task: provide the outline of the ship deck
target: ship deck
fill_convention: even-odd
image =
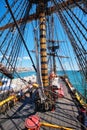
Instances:
[[[14,107],[7,111],[7,113],[5,115],[3,114],[0,115],[0,130],[25,130],[25,119],[31,115],[33,114],[37,114],[40,118],[40,120],[46,122],[62,126],[75,129],[76,130],[81,130],[81,126],[78,121],[77,119],[78,113],[78,109],[74,102],[74,101],[71,96],[67,87],[64,82],[63,85],[64,93],[65,97],[63,98],[59,98],[56,103],[56,107],[55,111],[41,112],[39,112],[35,113],[34,108],[34,104],[32,104],[30,99],[28,95],[26,96],[25,100],[21,100],[23,101],[17,103]],[[52,129],[56,130],[58,128],[52,128],[41,126],[41,130],[54,130]]]

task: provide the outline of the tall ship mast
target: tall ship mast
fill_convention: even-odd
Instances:
[[[3,130],[17,130],[15,129],[21,130],[25,129],[34,130],[54,129],[75,130],[73,129],[86,130],[87,128],[87,0],[25,0],[1,0],[0,5],[1,10],[0,15],[0,118],[0,129]],[[36,75],[31,75],[32,71]]]

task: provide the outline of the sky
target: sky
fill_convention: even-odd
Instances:
[[[64,69],[69,69],[67,70],[73,69],[78,70],[78,68],[75,58],[76,60],[75,56],[76,57],[74,53],[73,54],[73,50],[69,40],[61,25],[60,21],[59,21],[57,16],[54,15],[54,20],[55,20],[54,24],[55,28],[54,34],[55,33],[54,39],[57,40],[64,41],[63,43],[59,43],[59,47],[60,45],[58,52],[59,55],[68,56],[70,57],[67,59],[65,59],[67,58],[61,59],[61,61],[63,64]],[[34,50],[35,43],[34,38],[34,28],[37,28],[37,34],[39,30],[39,21],[38,21],[36,26],[35,22],[31,23],[27,23],[26,28],[25,26],[25,31],[24,38],[26,42],[26,44],[34,61],[36,64],[35,55],[35,54],[30,51],[33,50]],[[32,64],[28,55],[24,47],[23,48],[23,49],[21,53],[22,53],[21,56],[18,57],[19,65],[18,63],[19,68],[20,66],[23,67],[32,67]],[[6,9],[4,0],[1,0],[0,3],[0,18],[2,17]],[[57,67],[60,71],[61,69],[61,68],[59,64],[58,59],[56,60],[57,66]],[[31,11],[31,14],[34,10],[34,6]],[[9,0],[10,4],[11,4],[11,2],[13,1]],[[0,58],[2,58],[2,55],[0,55]],[[72,63],[73,60],[73,65]],[[0,25],[1,27],[1,23]]]

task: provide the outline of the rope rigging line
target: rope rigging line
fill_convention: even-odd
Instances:
[[[9,67],[8,61],[10,64],[13,59],[14,61],[14,57],[13,57],[15,52],[13,51],[15,51],[18,44],[17,43],[19,40],[19,35],[18,35],[13,43],[14,43],[12,46],[11,51],[9,55],[9,57],[7,63],[8,69]]]
[[[15,74],[17,75],[19,79],[22,79],[21,80],[26,86],[26,82],[27,84],[28,82],[20,77],[19,73],[17,72],[16,71],[12,66],[9,61],[10,66],[14,69]],[[12,75],[8,75],[10,76],[6,76],[9,77],[11,80],[13,78]],[[2,54],[3,55],[4,55],[1,49],[0,51]],[[8,60],[8,59],[5,55],[5,59]]]
[[[5,14],[0,18],[0,23],[1,23],[9,12],[9,10],[7,10]],[[12,9],[15,5],[16,3],[17,5],[18,0],[14,0],[12,4],[11,3],[11,7]],[[21,0],[21,4],[22,2],[22,0]]]
[[[64,44],[61,44],[61,46],[59,46],[59,48],[57,52],[58,53],[60,53],[60,49],[62,54],[63,53],[66,57],[67,53],[66,54],[67,50],[66,52],[67,48],[65,50],[65,46],[64,46],[66,42],[66,40],[64,40]],[[58,25],[59,31],[60,29],[61,38],[63,39],[67,39],[65,38],[64,38],[63,31],[64,33],[64,29],[62,32],[62,28],[59,28],[61,25],[59,19],[57,19],[58,21]],[[55,23],[55,27],[56,33],[57,35],[57,25]],[[62,67],[65,68],[66,71],[67,67],[66,66]],[[58,35],[57,38],[58,40]],[[67,58],[62,58],[65,59]],[[58,17],[57,16],[57,18],[58,18]],[[63,64],[62,63],[62,65],[63,65]]]
[[[87,33],[83,34],[85,38],[86,39],[87,39],[85,35],[87,35],[85,34]],[[82,41],[83,40],[80,40],[80,45]],[[84,23],[84,25],[86,29],[86,25]],[[82,31],[83,29],[84,28],[81,29]],[[70,11],[71,11],[71,10],[70,9]],[[74,15],[74,17],[75,17],[75,16]],[[79,16],[78,15],[78,17],[79,17]],[[83,20],[84,22],[84,19]],[[81,21],[81,20],[80,19],[80,21]],[[75,28],[75,30],[76,30],[76,29]],[[83,31],[83,32],[84,32],[85,31]],[[84,45],[83,46],[84,48]],[[85,49],[86,51],[86,48]]]
[[[82,31],[79,27],[78,24],[76,24],[75,20],[71,17],[69,13],[68,14],[72,20],[73,22],[76,26],[80,33],[80,35],[81,33],[83,37],[87,42],[87,39],[85,35],[84,35]],[[84,47],[81,43],[80,41],[80,43],[81,45],[83,50],[86,51],[84,48]]]
[[[75,35],[78,39],[79,42],[79,39],[73,28],[68,20],[64,14],[64,16],[68,24],[72,30]],[[80,47],[79,49],[81,50]]]
[[[74,18],[76,16],[77,18],[76,14],[75,16],[72,10],[71,12],[71,10],[68,6],[67,8],[70,10],[68,11],[65,9],[68,15],[71,19],[75,25],[77,27],[75,28],[79,28],[78,29],[86,41],[87,41],[87,39],[85,35],[83,33],[80,28],[72,17],[69,12],[69,11],[73,14]],[[80,43],[80,44],[83,50],[86,52],[85,48],[84,47],[81,42]],[[83,23],[81,21],[78,23]],[[80,40],[79,39],[78,37],[79,42]],[[77,19],[79,22],[78,18]],[[58,0],[60,1],[62,0]],[[64,6],[63,7],[64,9]],[[87,32],[87,29],[86,30]],[[76,33],[75,34],[76,36]]]
[[[67,19],[67,17],[66,20],[76,37],[78,36],[76,34],[75,31],[73,30],[73,28]],[[84,53],[82,54],[85,61],[85,56]],[[78,49],[81,51],[81,49],[78,47]],[[79,39],[79,38],[78,38]],[[83,51],[82,51],[83,52]]]
[[[1,41],[0,49],[2,49],[5,45],[5,41],[6,41],[9,36],[10,38],[10,28],[5,36],[4,34],[4,38],[2,42]]]
[[[21,42],[21,39],[19,38],[20,36],[17,37],[15,38],[18,38],[17,40],[18,42],[16,42],[15,47],[13,52],[13,48],[12,51],[13,53],[9,57],[11,56],[12,58],[10,59],[10,62],[8,61],[9,66],[8,67],[10,67],[10,64],[12,66],[11,69],[13,68],[14,70],[15,71],[14,67],[15,67],[16,63],[19,54],[19,51],[21,47],[19,43]],[[18,25],[16,23],[15,19],[14,19],[14,16],[12,16],[15,22],[16,25],[19,33],[21,35],[22,40],[24,43],[25,44],[25,48],[27,48],[26,44],[25,44],[25,42],[22,37],[23,37],[24,29],[25,27],[23,27],[23,25],[22,26],[18,27]],[[74,119],[82,125],[78,120],[70,115],[69,115],[69,113],[66,113],[66,111],[64,111],[59,105],[57,105],[59,109],[63,110],[62,113],[65,114],[70,117],[69,117],[72,120],[72,118]],[[4,57],[3,58],[6,59],[5,55],[6,56],[6,51],[8,50],[8,48],[6,48],[6,51],[5,50]],[[59,61],[61,65],[61,62],[59,57],[58,54],[57,54]],[[20,31],[22,28],[23,27],[23,30],[22,31]],[[10,116],[7,117],[12,118]],[[63,16],[62,13],[61,14]],[[29,51],[28,51],[29,54]],[[63,66],[62,66],[63,69]],[[17,48],[19,48],[17,49]],[[26,50],[28,50],[26,49]],[[8,5],[9,6],[9,5]],[[10,11],[11,11],[11,10]],[[65,20],[66,21],[66,20]],[[24,25],[25,26],[25,25]],[[16,40],[16,39],[15,39]],[[72,123],[71,123],[72,124]],[[85,127],[85,126],[84,126]]]
[[[87,33],[87,29],[80,19],[76,16],[77,15],[73,13],[73,12],[70,8],[70,7],[66,5],[67,8],[73,15],[77,20],[77,22],[78,20],[80,24]],[[64,5],[66,4],[63,4],[63,8],[65,8]],[[62,0],[63,3],[65,1],[63,0]],[[61,3],[61,0],[59,0],[60,1]]]
[[[57,33],[58,34],[56,29],[54,28],[56,28],[55,25],[53,18],[54,19],[55,19],[53,14],[50,18],[48,15],[47,21],[48,25],[47,23],[47,35],[45,35],[49,37],[47,37],[48,39],[47,41],[48,45],[47,43],[48,47],[47,46],[48,50],[48,53],[49,57],[48,61],[50,64],[50,68],[51,70],[49,71],[52,71],[52,69],[55,69],[54,71],[56,71],[56,68],[55,70],[56,66],[55,68],[56,63],[56,59],[57,55],[55,53],[57,48],[58,50],[59,48],[59,44],[58,37]],[[54,38],[58,39],[56,40],[54,40]],[[55,37],[54,36],[53,32],[54,34],[55,32]]]
[[[76,5],[86,14],[87,14],[87,10],[86,10],[79,5],[75,0],[73,0]],[[87,4],[87,3],[83,3],[86,4]],[[85,2],[86,2],[86,1],[85,0]]]
[[[10,45],[11,44],[11,39],[13,43],[13,39],[12,38],[10,39],[10,37],[9,37],[9,41],[7,41],[8,42],[8,46],[12,48],[11,54],[10,53],[8,59],[10,61],[12,59],[14,60],[13,56],[14,50],[13,49],[14,49],[14,45],[16,46],[15,44],[16,44],[16,42],[13,45],[12,47]],[[23,7],[24,6],[24,9],[25,9],[26,6],[27,4],[27,3],[25,3],[25,6],[24,6],[24,2],[21,7]],[[7,68],[9,68],[10,65],[8,64],[8,60],[6,64]],[[20,14],[19,14],[21,12],[21,10],[19,10],[18,14],[17,14],[17,16],[20,16]],[[8,31],[9,34],[12,35],[14,34],[12,32],[9,33]],[[15,9],[15,13],[19,5],[17,6],[17,8]],[[3,57],[7,53],[4,53]],[[23,8],[22,8],[23,9]],[[24,11],[24,10],[23,10]],[[21,15],[22,16],[22,15]],[[11,34],[10,33],[11,33]],[[17,35],[18,36],[18,35]],[[20,42],[21,42],[21,41]],[[9,44],[10,43],[10,44]],[[1,49],[1,48],[0,48]],[[10,49],[10,48],[9,48]],[[6,52],[6,51],[5,52]]]
[[[11,40],[13,40],[13,34],[10,32],[10,30],[8,32],[9,35],[12,35],[11,38],[9,38],[8,45],[7,45],[7,49],[6,49],[1,61],[2,62],[2,60],[4,60],[4,55],[6,55],[7,51],[8,51],[8,49],[10,49]],[[7,35],[4,41],[4,43],[7,37]],[[12,55],[12,52],[11,52]],[[7,63],[6,66],[7,66]],[[11,55],[10,56],[11,57]],[[12,57],[14,57],[12,56]],[[16,10],[15,10],[16,11]],[[18,14],[19,14],[19,13]],[[10,36],[9,36],[10,37]],[[1,48],[0,48],[1,49]],[[13,51],[14,52],[14,51]],[[8,59],[9,59],[9,58]]]
[[[50,21],[50,16],[47,16],[46,20],[47,18],[47,22],[46,33],[47,40],[50,39],[51,39],[51,34],[50,23],[51,19]],[[50,49],[47,49],[49,54],[48,57],[48,61],[46,62],[48,62],[50,67],[48,68],[50,68],[50,72],[51,72],[53,67],[52,66],[52,57],[51,55],[50,57],[51,51]],[[49,42],[47,42],[47,48],[49,48]]]
[[[16,40],[13,45],[12,49],[10,53],[10,56],[9,60],[11,64],[12,66],[14,63],[16,58],[14,57],[18,54],[16,53],[21,51],[20,50],[18,46],[20,46],[21,49],[21,43],[22,45],[21,39],[18,33]],[[21,34],[24,30],[25,25],[24,24],[20,26],[21,32]],[[26,5],[26,3],[24,7],[24,8],[21,9],[22,11],[22,13],[20,17],[23,15]],[[28,6],[28,5],[27,4],[27,6]],[[24,10],[22,10],[22,9],[23,9]],[[18,12],[18,14],[19,14],[19,13]],[[13,63],[11,63],[11,62],[12,62]]]
[[[62,67],[62,70],[64,70],[62,63],[60,63]],[[58,54],[57,57],[58,57],[58,59],[60,60]],[[56,31],[56,34],[57,34],[57,31]],[[58,36],[57,36],[57,39],[58,39]],[[64,52],[64,49],[63,49],[63,52]],[[55,29],[56,29],[56,26]],[[49,24],[48,24],[49,25]],[[65,48],[65,47],[64,47]],[[61,61],[60,61],[61,62]],[[52,62],[51,63],[52,63]],[[64,73],[65,73],[65,72]]]
[[[4,30],[4,31],[2,31],[1,36],[2,36],[2,39],[1,40],[4,40],[1,42],[0,49],[3,48],[5,46],[5,41],[7,41],[7,38],[8,38],[8,40],[11,38],[9,36],[10,35],[11,29],[10,29],[7,31]],[[24,7],[24,2],[22,4],[20,2],[17,7],[15,8],[15,10],[14,10],[14,15],[17,12],[17,10],[19,8],[19,6],[21,7],[20,9]],[[8,21],[8,23],[11,22],[11,16]],[[20,13],[21,11],[19,10],[19,12],[18,13],[17,16],[19,16]],[[4,36],[4,39],[3,39]],[[20,5],[21,5],[21,6]],[[2,36],[3,35],[3,36]]]
[[[81,45],[81,40],[80,43]],[[76,33],[75,32],[75,34],[76,34]],[[78,38],[78,40],[79,40],[79,39]]]
[[[79,46],[76,45],[75,47],[76,42],[75,44],[75,39],[71,39],[73,38],[73,34],[72,36],[71,33],[69,29],[68,30],[68,26],[66,26],[66,22],[65,24],[64,20],[66,18],[62,18],[64,17],[59,15],[61,19],[59,20],[63,20],[62,23],[64,27],[66,32],[67,32],[69,38],[75,50],[79,63],[83,74],[86,80],[86,73],[84,67],[84,60],[83,62],[84,55],[82,51],[79,47]],[[85,63],[86,65],[86,60]],[[82,52],[82,56],[81,54]],[[59,13],[59,12],[58,11],[58,13]],[[73,42],[72,43],[72,41],[73,41]],[[84,79],[84,81],[85,81],[85,80]]]
[[[13,65],[17,62],[17,59],[20,51],[21,45],[19,44],[17,44],[15,48],[13,58],[11,54],[10,57],[11,57],[10,60],[11,58],[10,62],[14,69],[16,66]],[[20,41],[21,42],[19,39],[18,43]],[[11,66],[7,67],[10,68],[10,67]],[[11,68],[11,70],[12,70],[12,69]],[[13,71],[14,71],[14,70],[13,69]]]
[[[0,62],[2,63],[5,57],[5,56],[10,48],[11,40],[13,39],[13,35],[12,33],[11,38],[8,43],[7,46],[7,47],[2,58]],[[0,47],[0,49],[1,49],[1,48]]]
[[[63,66],[61,61],[56,51],[56,54],[60,64],[63,71],[66,76],[66,73]]]
[[[37,70],[35,66],[32,58],[29,51],[25,41],[21,33],[16,21],[12,11],[8,2],[8,0],[5,0],[10,12],[15,24],[20,35],[24,45],[29,56],[31,60],[33,66],[35,70],[36,72]]]
[[[74,14],[75,12],[78,17],[79,15],[82,22],[83,16],[82,14],[81,16],[81,10],[80,12],[78,7],[76,7],[74,11]],[[81,36],[79,31],[76,27],[76,33],[79,37],[79,40]],[[78,10],[78,13],[76,13],[76,10]],[[75,18],[75,20],[77,23],[78,25],[78,22],[76,20]],[[76,26],[72,27],[75,28],[75,27]],[[72,23],[73,25],[73,20]],[[83,13],[83,12],[82,11],[82,13]],[[72,15],[72,17],[73,17],[73,16]],[[74,28],[74,30],[75,30],[75,29]],[[83,44],[83,46],[84,46],[84,45]]]
[[[64,14],[64,16],[68,24],[74,33],[77,38],[77,35],[73,29],[73,28],[68,20]],[[84,59],[85,61],[85,56],[83,53],[81,56],[83,55],[82,59],[83,57]],[[78,46],[79,51],[81,51],[81,50]],[[85,63],[85,62],[84,60],[84,65]],[[79,38],[78,39],[79,41]],[[77,48],[76,47],[76,49],[77,49]]]
[[[20,50],[21,45],[20,44],[21,41],[19,41],[18,47],[16,47],[17,52],[16,52],[14,57],[16,58],[14,59],[12,65],[15,66],[12,68],[15,68],[16,63]],[[27,17],[30,10],[29,6],[27,4],[27,8],[24,14],[24,17]],[[24,32],[26,24],[22,23],[24,24],[20,26],[20,29],[23,36]],[[31,8],[31,5],[30,6]],[[13,65],[13,64],[14,64],[15,65]]]
[[[75,45],[73,45],[73,46],[78,57],[79,58],[80,57],[79,61],[81,61],[81,62],[80,64],[82,69],[82,66],[84,71],[85,63],[86,63],[84,55],[82,51],[80,50],[82,49],[77,49],[80,47],[77,46],[76,48]],[[85,74],[85,71],[82,72]],[[70,24],[70,26],[71,26],[71,25]],[[73,31],[73,28],[72,29]],[[75,40],[74,39],[74,41],[75,41]],[[79,53],[79,54],[78,55],[78,53]],[[81,55],[80,56],[80,54],[81,54]],[[83,60],[83,58],[84,58],[84,59]]]
[[[66,45],[67,46],[66,49],[68,51],[70,58],[71,62],[69,62],[71,67],[71,70],[75,70],[74,58],[73,60],[72,55],[69,47],[68,46],[68,41]],[[77,78],[79,82],[82,86],[80,79],[79,80],[79,76],[78,74],[77,76],[75,71],[71,71],[74,79],[75,83],[77,83]],[[77,62],[76,59],[75,61]],[[77,65],[78,65],[78,64],[77,63]]]
[[[61,67],[65,75],[66,75],[66,73],[64,69],[63,65],[61,61],[61,59],[58,54],[58,51],[55,52],[55,53],[57,57]],[[58,35],[57,34],[58,34],[57,31],[56,24],[55,26],[55,32],[56,30],[57,39],[58,41]],[[59,43],[56,44],[59,46]],[[64,51],[63,50],[63,52],[64,52]]]
[[[22,5],[23,4],[24,7],[24,2],[22,1],[18,5],[13,12],[15,15],[16,12],[19,7],[21,7],[20,5]],[[3,36],[5,36],[6,35],[5,32],[6,32],[5,30],[4,30],[1,32],[0,36],[2,36],[3,39]],[[11,19],[10,15],[8,18],[9,18],[9,20],[6,20],[6,22],[8,22],[8,23],[11,22],[12,19]],[[4,19],[3,18],[1,18],[3,20],[6,19],[7,16],[7,13],[5,14]],[[4,43],[4,42],[1,42],[2,44],[0,45],[0,49]],[[13,7],[14,7],[15,3],[13,3]],[[9,29],[9,31],[7,33],[9,33],[11,29]],[[2,22],[4,22],[2,21]],[[4,35],[2,36],[2,35]],[[20,12],[19,12],[20,13]]]
[[[64,20],[65,18],[63,18],[63,15],[61,14],[61,12],[59,12],[59,10],[58,10],[59,15],[62,15],[60,16],[62,21],[63,20],[62,23],[74,48],[76,55],[77,55],[77,58],[79,56],[80,59],[78,59],[79,60],[79,63],[81,67],[86,78],[86,74],[84,68],[86,62],[84,59],[82,64],[82,60],[84,58],[85,55],[82,52],[80,52],[81,51],[81,49],[79,50],[79,48],[78,45],[75,45],[76,43],[75,40],[69,29],[70,30],[67,25],[66,23],[65,20]],[[82,53],[81,58],[80,55],[78,55]],[[79,51],[79,54],[78,54],[78,51]],[[83,66],[83,69],[82,66]],[[72,42],[72,41],[74,41]],[[66,18],[67,19],[67,18]],[[78,49],[78,50],[77,50]]]
[[[8,62],[6,63],[9,63],[8,67],[9,66],[10,67],[11,66],[10,63]],[[11,57],[13,55],[8,56]],[[23,7],[24,7],[24,5],[22,5]],[[26,3],[25,6],[26,7]],[[9,42],[10,43],[10,39]],[[22,7],[22,9],[23,9],[23,8]],[[19,13],[18,12],[18,14],[19,14]],[[17,14],[17,16],[18,16],[18,15]],[[21,41],[20,40],[20,42],[21,42]],[[10,45],[11,44],[9,44],[9,45]],[[12,47],[11,46],[11,48],[12,48]],[[14,51],[13,50],[13,52],[14,52]],[[5,55],[5,54],[4,53],[4,55]],[[7,60],[8,60],[8,59],[7,58]],[[16,61],[16,60],[15,59],[15,61]],[[6,65],[7,67],[7,64]],[[25,8],[24,8],[24,9],[25,9]]]
[[[38,30],[37,26],[35,29],[33,25],[34,31],[34,41],[35,45],[34,43],[35,53],[36,62],[37,70],[37,74],[36,72],[37,76],[37,81],[39,85],[43,87],[42,79],[41,74],[41,69],[40,62],[39,53],[39,49],[38,45],[39,47],[38,42],[38,37],[37,28]]]
[[[72,52],[71,54],[70,48],[68,44],[68,40],[66,38],[66,42],[65,47],[67,51],[68,55],[69,53],[70,58],[68,58],[72,61],[70,62],[69,63],[69,64],[71,68],[71,70],[75,70],[75,66],[73,57],[72,56]],[[78,78],[79,83],[80,81],[79,82],[79,77],[77,77],[77,75],[76,76],[75,71],[71,71],[74,78],[74,81],[77,82],[77,78]],[[66,37],[66,34],[65,35]],[[74,54],[74,51],[73,52]]]
[[[68,55],[69,55],[69,59],[68,62],[71,70],[73,70],[74,69],[75,71],[74,66],[73,60],[72,57],[72,53],[71,55],[70,51],[71,53],[70,48],[67,41],[66,44],[64,44],[64,48],[62,46],[64,52],[64,49],[65,49]],[[73,71],[70,72],[72,73],[74,79],[75,81],[75,72]],[[67,71],[66,71],[66,75],[70,76],[67,74]],[[67,40],[67,38],[65,39]],[[60,62],[62,63],[62,61]],[[67,70],[67,66],[66,69]],[[65,35],[66,35],[66,34],[65,33]],[[71,61],[71,62],[70,63],[70,61]],[[64,64],[62,64],[62,65],[63,65]],[[64,68],[64,67],[63,66],[63,68]]]
[[[51,65],[50,69],[51,67],[52,70],[50,71],[54,70],[53,61],[54,61],[53,58],[55,56],[52,56],[56,54],[51,55],[53,54],[51,53],[55,53],[53,52],[54,44],[53,42],[54,38],[53,34],[54,32],[54,26],[53,28],[54,24],[53,26],[54,22],[53,19],[53,15],[49,17],[48,16],[49,20],[48,23],[49,21],[48,26],[48,46],[49,58]]]
[[[71,68],[73,70],[74,67],[74,63],[73,63],[72,55],[70,54],[69,47],[68,47],[68,44],[66,44],[67,45],[66,50],[67,50],[67,52],[69,52],[69,57],[71,55],[71,58],[70,59],[71,59],[71,62],[69,62]],[[77,81],[77,78],[74,71],[72,71],[73,75],[74,75],[74,80],[75,80],[75,83]],[[65,46],[63,50],[65,49]],[[64,44],[65,45],[65,44]],[[68,49],[68,50],[67,49]],[[72,64],[71,64],[72,63]],[[73,68],[72,67],[73,67]]]

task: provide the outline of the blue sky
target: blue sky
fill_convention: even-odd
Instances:
[[[59,22],[57,17],[55,16],[54,16],[56,20],[55,23],[56,30],[55,33],[56,34],[56,31],[59,30],[59,33],[56,35],[54,37],[55,40],[63,41],[65,42],[61,42],[59,43],[60,47],[58,51],[58,54],[61,56],[69,56],[69,59],[65,58],[60,60],[63,62],[64,69],[69,69],[67,70],[73,69],[72,67],[71,69],[70,63],[69,63],[71,59],[71,55],[73,59],[72,60],[74,61],[74,69],[76,69],[77,71],[78,67],[75,60],[75,56],[73,52],[73,50],[71,46],[70,41],[69,42],[68,38],[63,29],[60,22]],[[34,38],[34,34],[32,28],[32,24],[28,23],[26,28],[25,30],[25,34],[26,42],[28,46],[29,50],[33,50],[34,48],[35,43]],[[25,58],[26,56],[26,60],[24,57],[23,62],[23,66],[28,66],[28,64],[26,64],[27,60],[29,62],[29,66],[31,66],[31,63],[28,57],[27,56],[27,52],[25,52],[24,55]],[[61,70],[61,66],[59,64],[58,59],[56,59],[57,66],[58,70]],[[34,59],[35,54],[31,52],[32,58]],[[62,50],[64,49],[65,46],[66,48],[66,50]],[[37,33],[39,29],[38,27],[37,31]],[[66,52],[69,50],[70,50],[70,52]],[[32,30],[32,34],[31,32]],[[39,26],[39,23],[38,24]],[[36,29],[36,26],[35,27]]]
[[[55,34],[54,39],[57,40],[64,41],[63,43],[59,43],[60,47],[58,51],[58,54],[62,56],[67,56],[70,58],[66,59],[67,58],[61,59],[61,61],[63,64],[64,69],[69,69],[67,70],[74,69],[78,69],[78,67],[75,59],[76,55],[75,57],[72,47],[68,38],[61,25],[60,21],[59,21],[57,16],[54,15],[55,23],[54,22],[55,30]],[[33,29],[38,27],[37,32],[38,34],[39,26],[39,21],[36,26],[35,22],[31,23],[27,23],[25,30],[25,33],[24,38],[28,47],[28,49],[29,49],[33,59],[36,64],[35,58],[35,54],[30,51],[34,49],[35,42],[34,39],[34,31]],[[24,47],[23,47],[22,51],[20,52],[22,52],[20,56],[18,58],[19,63],[18,66],[27,67],[31,67],[32,65],[32,64],[28,55]],[[0,3],[0,19],[5,12],[7,8],[4,6],[6,6],[4,0],[1,0]],[[58,60],[56,60],[57,64],[57,68],[60,70],[61,68],[59,64]],[[31,11],[32,14],[33,10],[35,13],[34,7]],[[10,4],[11,4],[11,2],[13,1],[9,0]],[[0,58],[2,58],[2,55],[0,55]],[[71,62],[71,61],[73,61],[73,66]],[[32,26],[33,24],[34,28]],[[1,23],[0,25],[1,27]]]

